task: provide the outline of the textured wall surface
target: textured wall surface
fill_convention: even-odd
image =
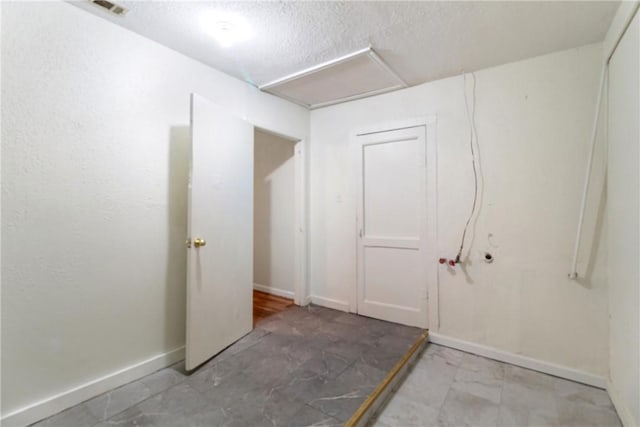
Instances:
[[[601,46],[597,44],[501,66],[477,72],[477,127],[482,180],[479,214],[472,224],[467,243],[468,265],[453,272],[439,266],[440,333],[453,337],[604,376],[607,369],[607,292],[605,270],[606,241],[603,226],[603,144],[598,144],[579,265],[580,281],[568,280],[570,267],[597,91]],[[355,178],[348,146],[351,131],[408,117],[437,115],[438,192],[427,197],[438,206],[438,256],[455,258],[466,219],[472,207],[473,179],[469,146],[469,126],[465,113],[463,77],[459,76],[372,98],[311,111],[311,290],[315,296],[348,303],[356,282],[355,223],[356,207]],[[480,261],[484,250],[492,252],[496,259],[491,265]],[[471,77],[467,77],[467,92],[471,102]]]
[[[3,414],[183,345],[185,324],[185,249],[189,135],[189,93],[195,91],[262,127],[300,138],[307,136],[308,111],[268,95],[171,50],[65,3],[38,3],[7,3],[2,5],[2,270],[2,410]]]
[[[260,131],[255,131],[254,163],[255,167],[254,178],[254,283],[264,286],[294,293],[295,269],[295,197],[294,142]]]
[[[609,242],[608,249],[608,266],[610,321],[610,336],[609,349],[610,365],[609,374],[611,395],[625,426],[640,426],[640,268],[638,264],[640,257],[640,177],[639,173],[640,149],[640,15],[636,14],[631,25],[626,31],[611,60],[609,69],[608,160],[608,176],[607,183]],[[612,28],[613,37],[621,27]]]

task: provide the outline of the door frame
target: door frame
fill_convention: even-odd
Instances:
[[[436,138],[437,116],[429,115],[373,124],[355,129],[351,132],[350,143],[353,176],[351,181],[355,186],[356,199],[360,191],[359,184],[361,180],[361,144],[358,137],[372,134],[423,126],[425,130],[425,144],[426,166],[425,180],[426,198],[426,226],[425,251],[423,258],[425,269],[425,280],[424,289],[427,300],[428,319],[425,320],[427,325],[432,331],[437,331],[439,327],[438,297],[439,289],[437,242],[437,143]],[[354,236],[354,249],[356,253],[356,264],[354,280],[349,299],[349,311],[357,314],[358,288],[359,273],[357,268],[359,261],[357,247],[358,243],[360,226],[359,209],[356,209]]]
[[[308,176],[309,167],[308,144],[308,138],[292,136],[273,130],[268,126],[256,124],[246,120],[256,128],[290,141],[294,144],[294,181],[295,217],[294,260],[294,303],[299,306],[309,305],[310,299],[310,293],[308,276],[309,241],[308,232],[309,181]]]

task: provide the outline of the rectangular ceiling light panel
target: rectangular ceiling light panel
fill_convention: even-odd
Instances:
[[[312,109],[382,93],[406,87],[406,83],[386,65],[382,59],[371,48],[367,48],[313,67],[264,85],[260,89]]]

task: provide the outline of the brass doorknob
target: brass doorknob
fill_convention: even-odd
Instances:
[[[194,239],[194,245],[196,248],[201,247],[206,245],[206,240],[201,238],[198,238]]]

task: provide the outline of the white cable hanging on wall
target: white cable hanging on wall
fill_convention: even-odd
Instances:
[[[478,144],[478,140],[475,120],[476,104],[476,76],[472,71],[471,76],[473,77],[472,94],[472,104],[470,109],[467,93],[467,86],[466,82],[467,78],[467,74],[463,74],[464,88],[465,106],[467,117],[469,124],[469,133],[470,131],[469,142],[470,150],[472,158],[472,163],[474,178],[474,194],[472,208],[464,228],[459,249],[455,259],[455,263],[460,263],[465,242],[465,240],[469,224],[476,212],[478,197],[478,168],[475,149],[474,151],[474,139],[477,146]]]

